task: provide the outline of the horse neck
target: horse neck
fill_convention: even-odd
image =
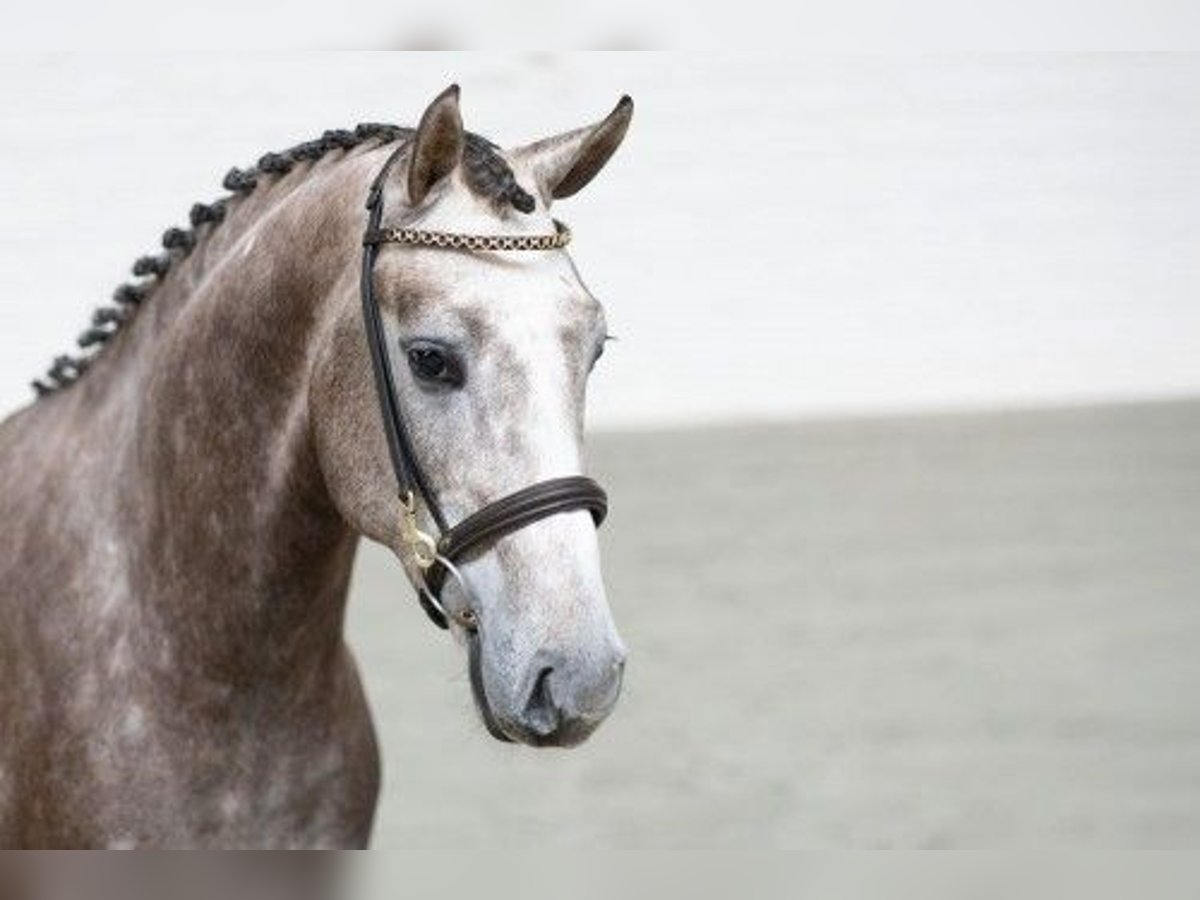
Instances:
[[[331,296],[352,289],[362,200],[352,188],[362,177],[353,162],[326,166],[260,189],[233,206],[226,220],[170,271],[154,295],[78,386],[109,399],[101,415],[115,439],[118,532],[131,547],[132,582],[165,629],[213,637],[199,653],[261,657],[272,641],[298,654],[312,650],[295,636],[304,634],[330,652],[340,646],[341,620],[355,541],[330,500],[310,437],[307,390],[314,346],[323,328],[330,327]]]

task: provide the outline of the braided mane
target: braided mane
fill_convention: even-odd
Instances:
[[[132,274],[142,280],[120,285],[112,294],[112,304],[95,309],[90,327],[77,339],[81,354],[56,356],[46,375],[31,382],[39,398],[65,388],[79,379],[113,336],[135,315],[138,308],[151,297],[174,264],[186,257],[199,242],[201,226],[217,227],[224,219],[229,200],[252,193],[261,177],[287,174],[299,162],[316,162],[332,151],[347,151],[373,139],[383,145],[412,137],[413,129],[389,124],[363,123],[350,130],[326,130],[319,139],[304,142],[284,151],[265,153],[254,165],[246,169],[232,168],[225,176],[221,185],[231,193],[211,203],[194,203],[189,213],[190,228],[170,227],[161,235],[162,253],[140,257],[132,266]],[[467,132],[462,162],[468,184],[476,193],[526,213],[534,211],[535,199],[517,183],[511,170],[490,141]]]

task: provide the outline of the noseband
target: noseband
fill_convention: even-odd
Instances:
[[[401,414],[385,329],[373,285],[374,267],[380,245],[392,243],[466,251],[537,251],[561,248],[570,241],[570,230],[557,221],[554,235],[468,235],[407,229],[382,229],[383,191],[388,173],[407,145],[401,145],[389,158],[373,182],[367,200],[368,222],[363,241],[361,295],[363,316],[382,419],[401,504],[400,536],[417,571],[419,600],[432,621],[441,628],[447,628],[449,615],[439,596],[447,574],[458,580],[469,602],[470,595],[455,564],[470,553],[482,551],[501,537],[554,514],[587,509],[598,527],[607,513],[607,495],[597,482],[583,476],[568,476],[541,481],[490,503],[451,527],[419,464]],[[417,499],[421,497],[438,532],[436,536],[421,530],[417,522]],[[464,628],[475,629],[477,612],[468,607],[453,616]]]

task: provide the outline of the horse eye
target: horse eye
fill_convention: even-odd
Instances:
[[[453,384],[458,385],[461,381],[456,367],[445,352],[437,348],[426,346],[416,346],[409,349],[407,354],[410,367],[414,375],[420,380]]]

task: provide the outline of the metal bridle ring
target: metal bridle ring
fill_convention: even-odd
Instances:
[[[478,606],[475,595],[460,570],[448,559],[440,554],[435,554],[435,560],[457,583],[464,596],[466,604],[465,608],[456,613],[451,613],[440,600],[429,588],[425,575],[426,569],[419,569],[419,581],[417,588],[435,610],[447,620],[452,620],[467,630],[476,630],[478,626],[476,610]]]

